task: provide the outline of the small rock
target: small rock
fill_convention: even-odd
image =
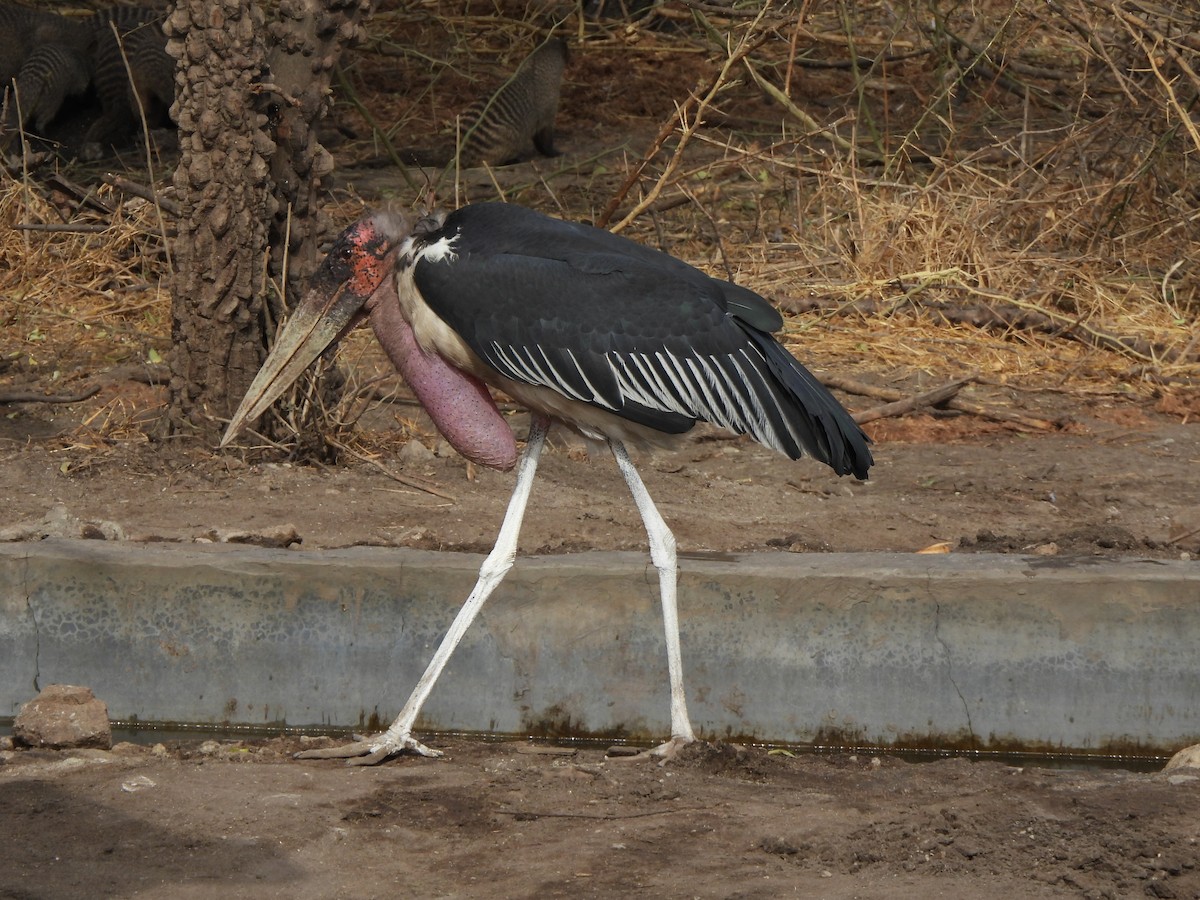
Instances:
[[[145,775],[139,775],[122,783],[121,790],[124,792],[136,792],[148,788],[152,788],[156,786],[156,782]]]
[[[307,749],[323,749],[333,747],[336,742],[330,737],[326,735],[311,736],[303,734],[299,736],[299,743]]]
[[[435,457],[434,453],[419,440],[411,437],[398,452],[397,457],[401,462],[407,464],[414,463],[418,464],[427,462]]]
[[[760,849],[769,854],[775,855],[786,856],[794,855],[799,852],[799,848],[787,840],[781,837],[764,837],[759,844]]]
[[[129,541],[137,543],[181,543],[184,539],[177,535],[172,535],[162,534],[155,532],[137,532],[128,536]]]
[[[41,540],[51,537],[70,537],[78,534],[78,521],[71,516],[65,505],[56,503],[44,516],[27,519],[12,525],[0,528],[0,542],[19,542]]]
[[[111,761],[112,757],[111,751],[105,749],[91,748],[80,748],[71,752],[70,757],[96,762],[102,762],[106,763]]]
[[[1174,754],[1164,767],[1164,771],[1180,768],[1200,768],[1200,744],[1195,744],[1187,747]]]
[[[80,537],[87,539],[118,541],[126,540],[126,534],[122,526],[115,522],[104,520],[84,522],[80,530]]]
[[[198,748],[198,752],[202,755],[213,755],[221,751],[221,747],[220,743],[214,740],[205,740]]]
[[[429,542],[433,538],[433,534],[430,529],[423,527],[410,527],[402,530],[393,537],[389,543],[395,546],[419,546],[423,543]]]
[[[71,685],[49,685],[32,700],[24,705],[14,721],[13,738],[15,746],[35,748],[64,749],[89,747],[108,750],[113,745],[106,704],[95,697],[90,688]]]
[[[157,758],[164,758],[169,756],[169,752],[164,744],[160,743],[156,743],[150,750],[150,754]]]
[[[83,522],[71,514],[64,504],[56,504],[44,516],[30,518],[18,523],[0,528],[0,542],[32,541],[55,537],[113,540],[124,540],[126,536],[123,528],[117,523],[106,520]]]
[[[14,749],[13,739],[9,736],[2,736],[0,739],[0,751],[10,751]]]
[[[1145,894],[1151,897],[1160,898],[1160,900],[1173,900],[1178,896],[1174,890],[1163,881],[1155,880],[1150,880],[1145,887]]]
[[[68,757],[41,767],[40,771],[47,773],[52,773],[56,774],[79,770],[87,767],[88,761],[82,758],[76,757]]]
[[[212,530],[206,535],[210,540],[223,543],[247,544],[257,546],[272,548],[286,548],[294,544],[301,544],[303,540],[293,524],[282,524],[261,529],[257,531],[232,531]]]
[[[969,841],[960,840],[955,842],[954,847],[961,855],[968,859],[972,859],[978,856],[982,853],[982,848]]]
[[[952,542],[946,541],[940,541],[915,551],[918,554],[948,554],[952,552],[953,548]]]

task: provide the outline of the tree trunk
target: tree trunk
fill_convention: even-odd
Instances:
[[[170,427],[174,433],[193,434],[212,444],[261,364],[284,305],[280,295],[295,296],[293,284],[309,274],[318,262],[317,244],[325,224],[316,203],[322,180],[332,169],[332,160],[316,139],[315,124],[328,108],[330,74],[343,47],[361,36],[360,21],[370,12],[371,0],[281,0],[278,20],[265,29],[262,12],[252,0],[179,0],[166,25],[169,52],[178,60],[176,113],[182,156],[173,181],[184,212],[174,250],[173,333]]]
[[[267,118],[255,110],[251,95],[265,68],[264,20],[256,4],[197,0],[180,0],[165,25],[169,53],[178,60],[176,114],[182,155],[173,182],[184,211],[174,247],[175,275],[172,306],[171,429],[211,439],[218,433],[221,418],[231,414],[231,400],[246,389],[261,361],[263,342],[261,297],[265,282],[268,226],[274,211],[268,169],[276,147],[266,131]]]
[[[272,79],[284,101],[272,104],[272,120],[278,149],[272,160],[271,173],[278,202],[272,224],[272,270],[280,274],[286,268],[290,276],[307,277],[319,265],[318,243],[329,223],[317,204],[318,193],[334,165],[332,157],[318,142],[316,125],[328,110],[331,78],[342,49],[359,41],[363,35],[360,20],[370,12],[370,0],[349,0],[340,4],[326,0],[294,0],[280,4],[280,19],[269,28],[274,44],[268,55]]]

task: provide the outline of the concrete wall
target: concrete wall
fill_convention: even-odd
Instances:
[[[762,554],[721,561],[681,560],[680,598],[685,672],[694,724],[705,734],[785,742],[829,741],[1107,750],[1170,749],[1200,740],[1200,568],[1196,564],[968,555]],[[90,685],[108,704],[112,718],[158,721],[363,725],[373,714],[386,722],[397,712],[472,584],[479,556],[368,548],[320,552],[47,540],[36,544],[0,545],[0,716],[11,715],[43,685],[58,682]],[[599,553],[520,560],[469,632],[424,710],[423,729],[525,732],[545,727],[578,733],[664,736],[668,729],[668,693],[655,572],[639,554]]]

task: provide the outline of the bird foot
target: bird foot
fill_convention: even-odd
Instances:
[[[408,733],[393,738],[388,732],[337,747],[300,751],[293,756],[297,759],[346,759],[349,766],[367,766],[380,764],[391,757],[409,751],[424,757],[437,758],[443,755],[442,751],[431,749],[419,742]]]
[[[623,762],[628,761],[656,760],[660,766],[674,760],[682,749],[696,740],[693,736],[674,736],[669,740],[655,747],[632,754],[612,752],[621,748],[611,748],[606,755],[610,759]]]

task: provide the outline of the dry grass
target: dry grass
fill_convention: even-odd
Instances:
[[[50,232],[23,230],[22,225],[64,225],[64,211],[39,191],[11,181],[0,194],[0,294],[4,299],[0,331],[0,357],[55,380],[83,377],[95,368],[134,362],[155,362],[169,341],[170,299],[156,216],[151,206],[141,199],[115,205],[114,214],[71,211],[71,226],[104,229],[96,232]],[[97,192],[102,200],[113,200],[107,189]]]
[[[860,369],[894,379],[922,372],[941,378],[972,372],[1012,385],[1139,393],[1194,391],[1200,382],[1200,193],[1196,162],[1200,161],[1200,14],[1189,0],[1028,0],[955,5],[933,0],[903,6],[798,3],[741,12],[698,0],[687,7],[669,4],[652,21],[576,31],[575,61],[567,76],[559,127],[569,156],[496,172],[492,178],[443,181],[443,202],[507,198],[572,218],[627,220],[625,233],[753,287],[789,309],[804,304],[813,311],[789,316],[787,340],[817,368]],[[117,203],[111,216],[66,213],[72,222],[108,224],[102,235],[14,232],[15,222],[61,222],[64,211],[17,178],[0,191],[1,356],[17,379],[77,378],[102,367],[166,352],[170,318],[157,220],[143,202]],[[372,121],[342,102],[336,114],[362,137],[336,151],[344,162],[385,154],[385,144],[419,147],[471,99],[515,65],[546,27],[523,3],[428,3],[377,15],[372,42],[348,61],[347,78]],[[967,324],[946,313],[1018,310],[1042,317],[1050,329]],[[358,195],[338,193],[340,219],[356,215]],[[394,176],[386,193],[413,200],[413,192]],[[740,46],[747,59],[717,74]],[[1123,346],[1089,338],[1121,337]],[[371,373],[387,366],[371,355]]]
[[[730,15],[705,2],[665,7],[655,21],[590,30],[579,40],[559,119],[571,157],[454,188],[459,201],[504,197],[581,219],[623,224],[625,233],[755,287],[788,308],[796,298],[822,297],[821,312],[790,319],[799,354],[820,364],[950,374],[977,370],[998,380],[1150,393],[1200,379],[1199,191],[1194,188],[1200,136],[1195,127],[1200,14],[1182,0],[1158,5],[1087,0],[951,3],[932,0],[903,7],[854,4],[735,4]],[[427,142],[481,86],[520,59],[542,30],[523,4],[468,4],[433,21],[425,11],[398,11],[385,18],[378,42],[351,69],[358,85],[404,85],[402,90],[377,94],[372,108],[397,147]],[[946,305],[1034,312],[1048,320],[1043,331],[949,323],[936,309]],[[747,60],[720,77],[722,65],[745,50]]]

